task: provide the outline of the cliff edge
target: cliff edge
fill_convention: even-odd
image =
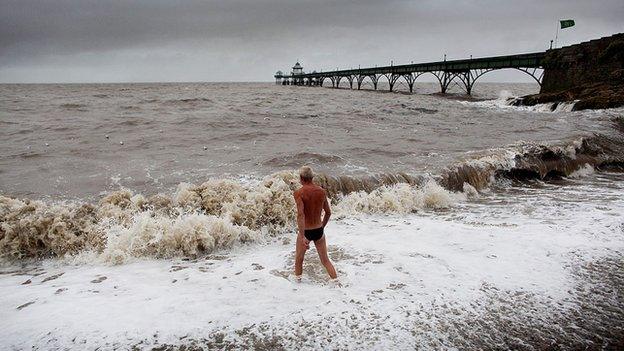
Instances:
[[[544,103],[570,102],[575,101],[574,110],[611,108],[624,106],[624,32],[614,35],[558,49],[548,50],[543,61],[544,75],[540,93],[519,98],[512,104],[529,106]]]

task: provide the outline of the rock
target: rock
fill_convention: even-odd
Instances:
[[[557,49],[548,51],[542,62],[545,70],[541,89],[539,94],[525,96],[514,101],[513,105],[533,106],[537,104],[578,101],[572,110],[615,108],[614,107],[624,106],[624,32],[612,36]]]
[[[521,97],[514,101],[511,105],[520,106],[533,106],[537,104],[577,101],[572,110],[599,109],[612,108],[624,106],[624,84],[600,83],[586,85],[554,93],[543,93]]]

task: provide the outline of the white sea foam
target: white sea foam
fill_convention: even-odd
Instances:
[[[497,99],[478,101],[460,101],[460,103],[470,106],[476,106],[486,108],[507,109],[511,109],[519,111],[523,111],[545,113],[554,113],[571,112],[573,109],[577,101],[568,102],[548,103],[537,104],[532,106],[516,106],[512,104],[520,97],[515,96],[510,92],[506,90],[500,91]]]
[[[87,203],[19,200],[0,196],[0,216],[4,235],[0,239],[0,257],[13,259],[19,258],[76,255],[83,251],[101,253],[100,260],[116,264],[123,263],[138,257],[152,257],[161,258],[204,254],[254,241],[258,241],[294,228],[296,215],[292,192],[299,186],[296,172],[284,170],[258,181],[237,181],[229,179],[212,179],[201,184],[181,183],[173,195],[158,194],[147,197],[125,189],[107,193],[96,206]],[[447,208],[479,196],[477,189],[486,188],[500,171],[512,171],[519,167],[520,171],[540,179],[552,171],[568,173],[572,178],[590,175],[593,168],[588,164],[577,170],[578,164],[569,161],[577,159],[577,150],[584,144],[581,137],[571,143],[549,144],[519,142],[507,147],[469,154],[462,160],[444,171],[436,182],[402,174],[388,174],[371,178],[329,177],[321,174],[318,180],[327,188],[333,200],[336,214],[340,219],[365,214],[412,213],[425,210]],[[548,157],[548,164],[541,158]]]
[[[470,184],[466,182],[464,182],[463,187],[463,191],[467,198],[472,199],[478,198],[479,197],[479,193],[475,187],[474,187]]]
[[[463,193],[452,193],[442,187],[434,181],[428,181],[424,186],[420,187],[412,186],[408,184],[398,184],[390,186],[385,186],[368,193],[362,191],[349,194],[343,197],[338,203],[336,207],[336,211],[337,215],[342,217],[362,213],[370,214],[391,213],[398,213],[403,214],[416,212],[425,209],[431,209],[448,208],[459,201],[466,199]]]
[[[101,256],[104,261],[116,264],[120,264],[137,257],[145,257],[166,258],[184,256],[195,256],[202,253],[231,247],[236,244],[260,240],[260,233],[245,227],[234,225],[226,219],[208,215],[198,214],[182,214],[175,218],[156,216],[149,210],[135,215],[130,226],[115,225],[106,230],[107,242]]]
[[[578,310],[584,310],[583,321],[609,326],[601,306],[620,314],[608,280],[593,284],[582,272],[611,274],[603,269],[618,269],[618,255],[611,266],[596,266],[624,249],[621,233],[622,183],[598,174],[570,188],[547,186],[518,194],[518,189],[505,194],[485,193],[479,201],[459,204],[465,211],[459,213],[452,211],[435,214],[374,215],[331,221],[326,230],[329,253],[338,271],[341,287],[330,283],[313,248],[307,253],[302,281],[291,280],[294,242],[271,241],[262,246],[242,246],[197,260],[167,259],[160,260],[134,259],[125,265],[113,267],[97,264],[69,266],[54,260],[4,267],[1,275],[0,336],[5,346],[16,349],[86,349],[145,348],[186,345],[229,345],[234,349],[253,349],[248,342],[290,349],[348,349],[355,345],[367,349],[398,349],[495,348],[513,335],[514,343],[530,345],[536,340],[582,339],[589,330],[578,321]],[[153,227],[195,232],[197,224],[208,227],[218,224],[193,213],[160,223],[145,212],[127,229],[136,233],[127,237],[129,245],[144,228]],[[163,241],[174,240],[181,249],[185,246],[172,235],[146,235],[147,243],[137,242],[136,250],[158,250]],[[525,334],[527,320],[546,322]],[[409,198],[416,189],[395,188]],[[192,237],[206,238],[208,233],[198,230]],[[73,259],[87,258],[92,253],[84,252]],[[549,197],[553,192],[565,202]],[[576,328],[560,328],[575,322]],[[284,238],[294,238],[294,231]]]
[[[162,194],[146,197],[126,189],[109,193],[96,205],[22,200],[0,197],[0,217],[4,219],[2,227],[5,234],[0,240],[0,254],[6,258],[35,257],[54,255],[61,258],[68,256],[78,262],[91,255],[81,256],[81,252],[100,253],[97,261],[118,264],[129,262],[141,257],[166,258],[204,254],[246,243],[261,241],[268,237],[294,228],[296,215],[292,191],[298,187],[296,172],[281,172],[268,177],[259,182],[245,184],[228,179],[214,179],[199,185],[181,183],[172,197]],[[343,186],[354,188],[354,192],[338,198],[334,211],[341,218],[362,214],[409,213],[429,209],[447,208],[467,198],[464,194],[449,192],[431,179],[423,185],[396,184],[380,187],[367,194],[357,182],[345,180]]]
[[[595,173],[595,169],[589,164],[585,164],[584,166],[573,172],[567,177],[572,178],[581,178],[590,176],[594,174]]]

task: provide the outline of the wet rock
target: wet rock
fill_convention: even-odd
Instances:
[[[598,84],[585,85],[559,92],[553,93],[543,93],[525,96],[517,99],[511,105],[520,106],[532,106],[540,104],[552,103],[551,109],[555,110],[560,102],[576,102],[572,110],[600,109],[613,108],[624,106],[624,84],[610,83],[596,83]]]

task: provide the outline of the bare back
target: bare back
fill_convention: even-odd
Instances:
[[[296,202],[297,210],[297,223],[298,231],[295,255],[295,276],[300,277],[302,273],[304,256],[309,247],[310,242],[313,241],[318,253],[320,259],[332,279],[337,277],[336,271],[328,256],[324,229],[330,219],[331,211],[325,190],[312,182],[313,174],[310,167],[303,166],[300,171],[300,182],[303,186],[293,194]],[[324,212],[322,218],[321,217],[321,212]]]
[[[303,204],[303,209],[305,217],[305,229],[314,229],[324,226],[321,217],[322,210],[327,206],[328,208],[326,193],[324,189],[314,184],[307,184],[295,192],[295,198],[299,197]]]

